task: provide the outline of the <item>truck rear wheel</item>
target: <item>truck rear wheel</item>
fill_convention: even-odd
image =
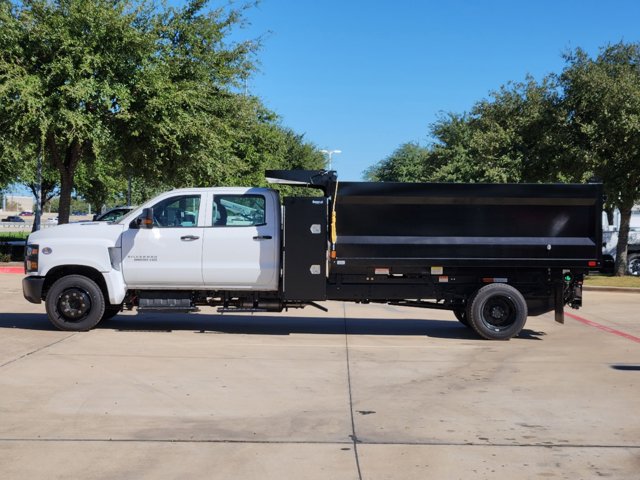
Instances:
[[[48,291],[45,302],[46,311],[51,322],[59,329],[69,331],[84,331],[89,330],[98,324],[105,312],[105,303],[104,296],[99,286],[91,279],[81,275],[68,275],[57,280]]]
[[[512,286],[506,284],[494,283],[483,287],[470,299],[467,310],[467,318],[472,328],[483,338],[493,340],[507,340],[517,335],[523,329],[528,314],[526,301],[520,292]]]

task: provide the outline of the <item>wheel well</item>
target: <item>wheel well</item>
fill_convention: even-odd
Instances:
[[[44,298],[52,285],[60,278],[70,275],[81,275],[91,279],[99,286],[108,304],[108,290],[103,276],[99,271],[91,267],[76,265],[66,265],[53,268],[46,275],[42,294]]]

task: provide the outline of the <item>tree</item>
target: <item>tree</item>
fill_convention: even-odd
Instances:
[[[77,172],[75,184],[77,194],[89,203],[93,212],[97,213],[101,211],[104,206],[108,204],[119,203],[125,203],[121,199],[125,197],[125,193],[127,189],[127,182],[122,171],[120,162],[109,161],[105,159],[97,159],[91,162],[87,162],[80,165]]]
[[[564,90],[564,104],[568,114],[567,119],[576,153],[575,158],[576,168],[588,175],[593,174],[603,181],[609,207],[619,208],[621,217],[616,262],[616,275],[620,276],[626,274],[628,238],[632,206],[640,199],[640,43],[619,43],[602,48],[595,60],[580,48],[566,55],[567,66],[558,78]]]
[[[364,172],[365,178],[371,181],[389,181],[412,182],[419,182],[428,180],[425,170],[429,160],[430,153],[429,149],[421,146],[417,143],[413,142],[409,142],[401,145],[389,156],[371,167]]]
[[[476,103],[470,113],[460,115],[452,113],[442,116],[429,129],[434,141],[426,148],[413,143],[404,144],[389,157],[371,168],[367,173],[368,178],[393,181],[486,182],[522,182],[556,181],[568,177],[560,168],[564,145],[562,123],[564,119],[558,107],[559,99],[556,89],[548,78],[539,84],[529,77],[526,82],[510,84],[491,94],[490,98]]]
[[[40,154],[27,146],[22,153],[24,159],[18,175],[16,183],[26,185],[35,198],[37,195],[38,187],[40,187],[40,211],[43,212],[45,208],[52,198],[59,194],[59,177],[58,172],[49,165],[43,162],[41,169],[42,176],[40,185],[38,185],[37,176],[37,158]]]
[[[448,114],[430,127],[434,142],[417,155],[407,155],[411,150],[404,145],[391,156],[370,169],[368,177],[389,180],[405,180],[404,172],[411,172],[410,176],[434,181],[497,182],[584,182],[594,177],[603,181],[607,200],[605,208],[610,218],[614,207],[622,212],[617,251],[616,275],[622,275],[626,272],[628,235],[632,207],[640,198],[640,43],[619,43],[603,48],[595,59],[579,48],[565,55],[566,65],[561,74],[549,76],[539,83],[530,78],[522,83],[512,83],[491,94],[490,98],[476,103],[467,115]],[[432,168],[425,173],[426,164]]]
[[[151,5],[114,0],[27,0],[14,4],[7,0],[0,0],[0,158],[0,179],[17,174],[16,164],[23,158],[20,152],[27,146],[39,151],[60,176],[60,223],[68,222],[70,201],[76,173],[80,165],[94,161],[120,162],[125,173],[174,180],[183,169],[207,160],[209,164],[229,151],[232,137],[229,117],[235,117],[236,107],[241,101],[230,89],[242,78],[252,70],[251,56],[257,46],[252,42],[233,44],[227,41],[228,33],[243,19],[241,10],[215,10],[204,14],[205,0],[191,0],[184,8],[156,11]]]
[[[557,87],[550,77],[538,83],[529,77],[523,83],[511,83],[490,94],[490,98],[477,102],[468,114],[461,115],[451,114],[442,118],[431,127],[432,136],[436,139],[432,147],[433,163],[439,167],[432,173],[432,179],[440,181],[467,182],[526,182],[565,181],[573,178],[571,172],[566,169],[567,147],[566,133],[563,126],[565,118],[562,109]]]

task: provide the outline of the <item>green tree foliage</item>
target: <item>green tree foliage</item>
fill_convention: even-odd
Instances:
[[[105,0],[62,0],[54,2],[43,0],[29,0],[15,5],[3,0],[0,27],[9,34],[3,36],[0,46],[0,75],[3,95],[0,99],[4,122],[22,127],[3,135],[2,141],[20,148],[32,144],[60,174],[60,223],[68,222],[70,198],[76,169],[80,163],[94,157],[114,139],[113,127],[126,108],[129,90],[128,79],[133,77],[150,43],[145,32],[150,18],[138,12],[128,13],[124,2],[109,2]],[[143,28],[135,25],[139,20]]]
[[[25,185],[32,193],[35,198],[39,187],[41,195],[40,200],[40,211],[42,212],[53,197],[58,194],[59,186],[59,175],[57,171],[48,164],[43,162],[41,169],[41,175],[40,184],[38,184],[37,173],[37,160],[41,152],[34,150],[35,143],[26,145],[22,153],[22,164],[16,182]]]
[[[640,44],[617,43],[602,49],[596,58],[591,58],[580,48],[566,56],[567,66],[558,78],[565,92],[564,105],[569,114],[568,118],[575,154],[575,168],[581,172],[590,173],[603,180],[609,206],[620,210],[621,218],[616,263],[616,275],[624,275],[627,263],[627,244],[632,206],[640,199]]]
[[[410,142],[402,145],[397,149],[388,157],[374,165],[364,172],[365,178],[372,181],[388,181],[413,182],[428,181],[429,178],[425,171],[429,165],[430,155],[430,151],[414,142]]]
[[[554,167],[563,154],[563,115],[560,109],[557,91],[548,80],[540,84],[529,78],[525,83],[510,84],[493,93],[489,99],[478,102],[469,113],[460,115],[451,113],[443,116],[431,126],[430,134],[435,140],[425,148],[415,143],[404,144],[389,157],[370,168],[365,174],[370,179],[405,181],[472,182],[522,182],[554,181],[566,178],[562,171]]]
[[[82,197],[91,207],[93,212],[99,212],[107,205],[122,204],[126,202],[123,194],[127,191],[128,183],[122,171],[120,162],[109,161],[106,159],[97,158],[92,161],[80,164],[76,172],[75,181],[75,190],[78,196]]]
[[[90,198],[95,207],[116,197],[130,177],[147,193],[162,188],[194,185],[241,184],[260,178],[265,167],[285,166],[292,137],[255,98],[236,93],[238,84],[252,73],[256,42],[230,43],[228,34],[242,22],[243,7],[207,10],[205,0],[192,0],[183,7],[158,9],[143,1],[101,0],[27,0],[19,2],[0,1],[0,180],[10,181],[18,177],[26,156],[41,152],[46,163],[58,172],[60,189],[60,223],[68,221],[71,194],[74,189]],[[297,148],[306,148],[299,137]]]
[[[369,169],[365,174],[368,178],[377,180],[469,182],[584,182],[595,176],[603,181],[608,200],[607,209],[619,208],[621,215],[616,272],[624,275],[631,208],[640,198],[640,44],[619,43],[603,48],[595,59],[580,49],[565,55],[566,65],[559,75],[550,75],[539,83],[528,77],[525,82],[508,84],[473,106],[470,112],[462,115],[452,114],[443,117],[431,126],[432,143],[424,147],[414,144],[404,144],[391,155]]]

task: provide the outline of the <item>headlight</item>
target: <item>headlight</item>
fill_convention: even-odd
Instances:
[[[25,273],[30,273],[38,271],[38,266],[39,246],[34,244],[30,244],[26,246],[25,255]]]

